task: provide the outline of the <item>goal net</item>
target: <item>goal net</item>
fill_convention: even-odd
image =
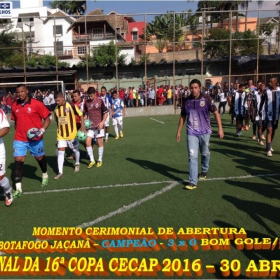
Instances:
[[[9,94],[9,91],[14,97],[16,90],[16,86],[19,84],[25,84],[29,92],[32,96],[33,97],[37,94],[45,94],[46,92],[57,91],[61,91],[64,95],[65,93],[65,86],[63,81],[38,81],[36,82],[26,82],[6,83],[0,83],[0,97],[5,96]]]

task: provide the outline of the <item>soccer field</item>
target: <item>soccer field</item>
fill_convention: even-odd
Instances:
[[[0,233],[1,241],[24,240],[36,240],[32,235],[33,227],[150,227],[155,230],[159,227],[171,227],[176,230],[188,227],[209,228],[244,228],[249,238],[274,238],[280,236],[280,200],[280,137],[278,129],[273,144],[273,157],[267,158],[265,148],[258,145],[257,141],[252,139],[252,128],[239,138],[235,137],[235,126],[231,125],[229,115],[223,115],[222,120],[225,133],[225,137],[222,141],[218,139],[216,126],[212,117],[213,131],[210,148],[211,153],[210,168],[205,181],[200,181],[196,190],[188,191],[183,189],[184,183],[188,178],[188,167],[185,128],[181,131],[181,143],[176,142],[175,138],[179,116],[164,116],[124,118],[124,138],[115,140],[112,125],[108,144],[104,143],[105,148],[102,168],[87,169],[88,160],[85,159],[85,149],[81,146],[81,167],[78,173],[73,173],[74,161],[64,160],[64,177],[57,181],[52,178],[57,174],[56,141],[56,126],[53,121],[44,137],[49,177],[49,185],[45,188],[40,187],[41,173],[36,160],[29,154],[24,165],[23,195],[14,201],[11,207],[5,207],[4,196],[0,205],[1,212]],[[227,250],[196,251],[190,248],[186,251],[180,250],[172,251],[168,246],[156,252],[116,252],[112,253],[107,250],[102,250],[95,253],[80,253],[75,255],[109,259],[113,257],[142,258],[156,258],[161,261],[166,258],[173,259],[201,259],[204,274],[200,276],[192,274],[191,278],[223,278],[219,269],[221,259],[239,260],[242,266],[240,278],[245,278],[245,270],[250,260],[279,260],[279,242],[274,250],[236,250],[234,246]],[[13,167],[12,146],[14,127],[5,138],[7,157],[7,175],[10,179]],[[216,266],[216,273],[207,273],[205,268],[207,264]],[[169,277],[161,271],[149,278],[164,278]],[[80,277],[67,271],[64,278],[78,278]],[[97,278],[119,278],[112,271],[109,276]],[[186,278],[175,273],[168,278]],[[40,254],[43,259],[53,254]],[[63,257],[70,258],[70,254],[64,253]],[[97,159],[97,148],[94,153]],[[80,278],[87,278],[84,274]]]

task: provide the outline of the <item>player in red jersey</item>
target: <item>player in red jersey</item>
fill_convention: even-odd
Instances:
[[[95,165],[94,155],[93,157],[92,139],[96,138],[97,143],[98,147],[98,151],[99,159],[98,157],[97,167],[102,167],[102,160],[104,149],[103,145],[104,129],[104,124],[108,115],[108,110],[104,103],[102,99],[98,98],[95,92],[95,87],[88,87],[88,95],[89,99],[85,102],[85,111],[88,115],[88,119],[92,122],[92,127],[88,130],[86,142],[86,147],[90,160],[88,167],[89,169]]]
[[[17,101],[12,104],[12,114],[11,119],[15,121],[15,131],[13,149],[14,147],[14,152],[15,166],[14,171],[16,190],[13,197],[19,197],[22,193],[22,179],[23,167],[27,152],[29,149],[31,154],[35,157],[42,171],[42,180],[41,187],[47,186],[48,182],[47,165],[45,157],[43,138],[43,134],[50,124],[50,111],[45,107],[43,103],[29,96],[27,87],[23,84],[18,84],[16,88]],[[30,128],[37,128],[38,130],[34,136],[35,140],[29,140],[27,137],[27,133]]]

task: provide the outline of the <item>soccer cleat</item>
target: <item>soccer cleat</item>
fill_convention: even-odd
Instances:
[[[240,131],[241,132],[237,132],[236,136],[238,137],[242,136],[242,132]]]
[[[274,150],[271,146],[270,151],[273,152],[274,152]]]
[[[259,145],[264,146],[264,142],[263,141],[259,141]]]
[[[22,194],[23,193],[18,190],[17,190],[15,191],[14,191],[12,195],[13,195],[13,198],[19,198]]]
[[[78,164],[76,164],[74,168],[74,172],[78,172],[80,169],[80,165]]]
[[[249,130],[249,126],[247,124],[245,127],[246,132],[247,131]]]
[[[103,166],[102,165],[102,161],[98,161],[96,166],[99,167]]]
[[[185,189],[192,190],[196,188],[197,188],[197,186],[193,184],[188,184],[190,185],[186,185],[185,188]]]
[[[271,150],[267,152],[267,156],[270,157],[272,157],[272,153]]]
[[[122,131],[120,131],[120,137],[123,138],[124,136]]]
[[[48,184],[48,177],[46,178],[42,178],[41,187],[46,187]]]
[[[201,174],[199,174],[198,179],[201,180],[205,180],[207,175],[207,172],[201,172]]]
[[[92,168],[95,164],[97,162],[93,161],[89,163],[87,167],[88,169]]]
[[[253,135],[252,138],[254,141],[256,139],[256,135]]]
[[[57,174],[54,178],[54,180],[57,180],[63,177],[63,175],[64,174],[61,173]]]
[[[13,200],[13,196],[11,192],[7,193],[5,195],[5,202],[6,206],[10,206],[12,204]]]
[[[106,137],[105,142],[108,142],[108,138],[107,139]]]
[[[116,136],[115,138],[116,140],[119,139],[119,136]]]
[[[262,137],[262,140],[265,140],[266,139],[264,135],[262,135],[261,139]]]

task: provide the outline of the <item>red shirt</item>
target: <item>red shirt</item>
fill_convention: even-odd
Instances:
[[[124,101],[125,97],[124,99],[125,95],[125,92],[122,90],[120,90],[119,93],[119,98],[123,100]]]
[[[11,119],[15,121],[16,127],[14,138],[14,140],[22,141],[26,142],[29,141],[27,137],[27,131],[31,128],[35,128],[42,129],[42,119],[45,119],[50,116],[50,113],[43,103],[31,97],[25,104],[19,101],[12,103],[12,112]]]

